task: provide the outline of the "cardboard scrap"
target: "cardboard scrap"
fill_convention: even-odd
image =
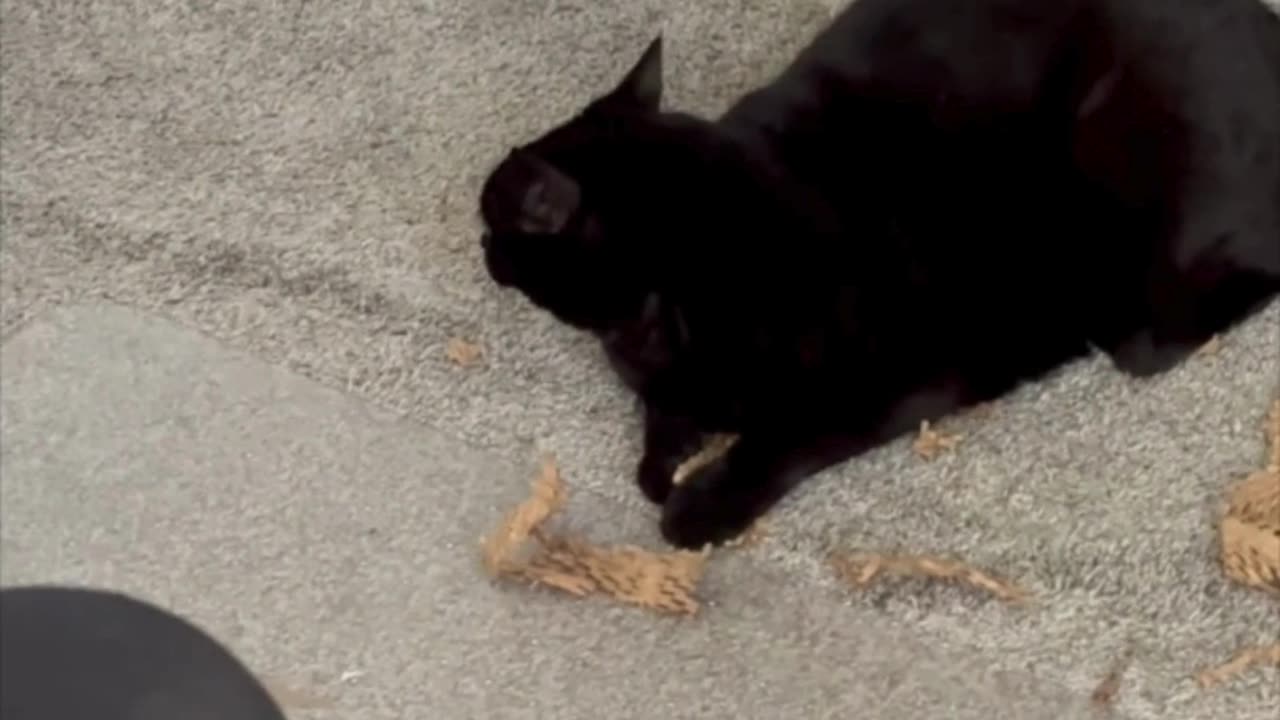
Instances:
[[[542,542],[543,553],[534,557],[526,568],[525,577],[580,596],[598,592],[620,601],[671,613],[691,615],[697,612],[700,604],[694,594],[706,559],[703,553],[681,552],[658,553],[627,546],[604,548],[594,546],[578,539],[564,537],[544,538]]]
[[[879,577],[886,574],[952,580],[971,587],[983,590],[1010,604],[1024,604],[1030,600],[1031,594],[1015,584],[981,569],[959,561],[928,555],[902,555],[865,552],[850,554],[833,554],[830,560],[838,576],[855,587],[861,589],[869,586]]]
[[[1280,597],[1280,397],[1272,403],[1265,426],[1269,448],[1265,468],[1253,473],[1232,489],[1220,525],[1220,560],[1225,574],[1236,582]],[[1280,666],[1280,642],[1274,644],[1245,648],[1224,664],[1197,673],[1196,680],[1202,688],[1214,687],[1255,666],[1269,664]]]
[[[724,543],[724,547],[729,548],[749,548],[758,546],[768,535],[766,522],[762,519],[757,519],[747,530],[740,535]]]
[[[1249,647],[1238,652],[1228,661],[1218,666],[1199,672],[1195,678],[1200,687],[1206,689],[1216,687],[1247,670],[1257,666],[1268,665],[1274,665],[1280,668],[1280,642],[1270,645]]]
[[[630,546],[600,547],[578,538],[549,534],[542,525],[563,507],[566,495],[564,485],[554,459],[547,457],[529,498],[509,513],[498,529],[483,542],[483,564],[493,577],[523,580],[553,588],[578,597],[601,594],[619,601],[670,614],[694,615],[701,605],[695,593],[703,572],[707,553],[683,551],[658,553]]]
[[[1222,341],[1221,336],[1215,334],[1192,354],[1198,357],[1215,356],[1222,350]]]
[[[465,368],[473,366],[480,358],[482,353],[479,346],[459,338],[452,338],[446,346],[445,353],[448,358],[457,365]]]
[[[1120,690],[1123,675],[1133,661],[1133,650],[1131,646],[1116,660],[1090,696],[1090,703],[1097,710],[1108,710],[1113,706]]]
[[[520,566],[513,558],[527,539],[550,517],[561,509],[565,501],[565,490],[557,466],[552,458],[548,457],[543,460],[540,473],[533,483],[530,497],[508,513],[498,530],[485,539],[483,555],[486,567],[493,576],[511,572]]]
[[[932,461],[943,453],[956,447],[964,436],[960,434],[944,434],[932,428],[929,421],[923,420],[921,424],[918,436],[913,443],[913,448],[918,455],[928,461]]]
[[[699,451],[679,465],[673,474],[673,485],[681,485],[690,476],[699,469],[716,460],[730,449],[738,440],[738,435],[725,433],[710,436]],[[740,548],[753,547],[761,543],[766,535],[764,520],[757,519],[743,534],[723,544],[728,548]]]
[[[1221,558],[1224,571],[1232,580],[1280,596],[1280,398],[1273,403],[1266,424],[1269,447],[1267,467],[1250,475],[1230,491],[1226,510],[1219,525]]]
[[[733,434],[717,434],[711,436],[699,451],[687,459],[678,466],[673,474],[673,484],[680,485],[690,476],[699,469],[713,462],[729,450],[738,441],[738,436]]]

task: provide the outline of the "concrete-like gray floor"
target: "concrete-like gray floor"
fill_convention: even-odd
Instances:
[[[667,34],[672,103],[707,111],[778,66],[831,12],[815,0],[516,2],[509,0],[390,0],[357,9],[298,1],[128,4],[2,0],[0,344],[0,572],[5,583],[62,580],[124,588],[194,616],[274,681],[326,708],[291,708],[301,718],[500,717],[1068,717],[1088,714],[1087,696],[1127,646],[1136,653],[1116,703],[1121,718],[1273,718],[1280,701],[1280,674],[1261,669],[1214,693],[1197,690],[1189,675],[1244,645],[1280,635],[1276,603],[1227,583],[1216,566],[1213,522],[1225,489],[1262,460],[1261,417],[1280,386],[1280,304],[1225,339],[1223,350],[1148,383],[1124,378],[1093,359],[999,403],[991,416],[947,423],[968,435],[958,451],[926,464],[900,442],[824,475],[777,511],[763,546],[717,558],[706,583],[707,612],[690,622],[488,583],[476,562],[476,540],[525,490],[539,451],[556,452],[573,490],[569,520],[597,537],[655,545],[654,515],[628,481],[637,446],[633,409],[589,343],[485,282],[475,243],[475,188],[494,159],[610,83],[659,27]],[[957,553],[1030,585],[1043,603],[1020,611],[954,588],[905,584],[858,595],[833,583],[821,560],[834,547]],[[481,344],[483,362],[462,370],[444,356],[454,336]]]

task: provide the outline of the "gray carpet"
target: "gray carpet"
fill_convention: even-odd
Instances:
[[[1280,387],[1280,303],[1224,340],[1222,350],[1151,382],[1128,380],[1092,359],[999,403],[991,415],[948,422],[967,437],[956,451],[926,464],[899,443],[824,475],[778,509],[763,546],[718,558],[707,581],[707,612],[690,622],[488,584],[474,562],[475,540],[525,489],[539,451],[556,452],[573,487],[572,522],[601,537],[655,544],[654,514],[629,483],[637,442],[634,410],[589,343],[485,282],[475,242],[474,196],[483,173],[509,146],[561,117],[615,78],[659,27],[667,35],[672,103],[708,112],[771,72],[829,16],[830,6],[808,0],[615,1],[395,0],[356,8],[305,2],[91,3],[3,0],[0,294],[3,424],[0,570],[5,583],[55,579],[122,586],[189,613],[223,636],[260,671],[298,691],[296,717],[849,717],[1086,717],[1090,692],[1127,647],[1135,653],[1115,705],[1117,717],[1273,719],[1280,704],[1280,673],[1260,669],[1215,692],[1199,691],[1189,676],[1243,646],[1280,636],[1280,606],[1227,582],[1216,565],[1213,522],[1227,486],[1262,460],[1261,418]],[[1041,605],[1017,611],[966,590],[909,582],[858,594],[835,585],[820,560],[829,547],[951,552],[1014,577],[1041,595]],[[483,362],[462,370],[444,356],[455,336],[480,344]]]

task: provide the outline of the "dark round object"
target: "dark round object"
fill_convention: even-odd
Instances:
[[[118,593],[78,588],[36,586],[0,589],[0,720],[285,720],[282,713],[260,683],[228,650],[194,625],[162,609]]]

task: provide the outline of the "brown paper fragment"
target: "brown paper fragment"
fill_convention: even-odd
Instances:
[[[1228,577],[1245,585],[1280,596],[1280,399],[1273,403],[1265,427],[1269,445],[1266,468],[1253,473],[1231,490],[1225,512],[1219,526],[1221,555],[1220,560]]]
[[[448,343],[445,350],[446,356],[457,365],[464,368],[470,367],[477,363],[482,354],[480,346],[458,338],[453,338]]]
[[[1116,660],[1090,696],[1090,702],[1092,706],[1100,710],[1106,710],[1113,706],[1119,693],[1123,676],[1133,660],[1133,651],[1129,648],[1120,658]]]
[[[928,461],[932,461],[945,452],[955,448],[964,436],[960,434],[945,434],[933,429],[929,421],[925,420],[921,422],[919,433],[913,444],[913,448],[918,455]]]
[[[1274,665],[1280,668],[1280,642],[1270,645],[1249,647],[1238,652],[1228,661],[1218,666],[1204,670],[1196,675],[1196,680],[1199,686],[1206,689],[1218,686],[1238,675],[1254,667],[1265,665]]]
[[[1225,574],[1234,581],[1280,598],[1280,397],[1272,403],[1264,428],[1268,444],[1265,468],[1251,474],[1230,491],[1227,506],[1219,525],[1220,539],[1220,560]],[[1222,665],[1204,670],[1197,674],[1196,679],[1201,688],[1214,687],[1255,666],[1270,664],[1280,666],[1280,643],[1244,648]]]
[[[868,587],[879,577],[886,574],[902,576],[952,580],[971,587],[983,590],[1006,602],[1013,604],[1024,604],[1031,599],[1030,593],[1013,583],[981,569],[959,561],[928,555],[900,555],[865,552],[856,554],[832,555],[831,561],[838,575],[847,582],[859,589]]]
[[[1199,357],[1208,357],[1215,356],[1221,351],[1223,343],[1220,336],[1215,334],[1206,342],[1195,351],[1193,355]]]
[[[553,459],[548,456],[542,462],[540,474],[533,483],[530,497],[510,512],[498,530],[485,539],[483,555],[486,568],[494,575],[510,572],[515,564],[513,557],[529,537],[550,517],[561,509],[565,500],[565,490],[558,468]]]
[[[703,572],[707,554],[684,551],[672,552],[654,552],[630,546],[597,546],[582,539],[550,533],[542,526],[563,507],[565,496],[564,486],[554,460],[547,458],[527,500],[508,514],[501,526],[484,541],[484,565],[494,577],[519,579],[559,590],[578,597],[600,594],[618,601],[665,613],[691,615],[697,612],[700,604],[695,593]],[[522,551],[527,551],[527,558],[519,558]]]
[[[738,440],[739,435],[723,433],[711,436],[699,451],[680,464],[673,474],[673,485],[681,485],[696,471],[719,458],[731,448]],[[763,520],[756,520],[743,534],[724,543],[725,548],[742,548],[753,547],[759,544],[765,536]]]
[[[711,436],[700,450],[680,464],[673,474],[673,485],[680,485],[690,476],[699,469],[711,463],[727,452],[738,441],[738,436],[731,434],[717,434]]]

